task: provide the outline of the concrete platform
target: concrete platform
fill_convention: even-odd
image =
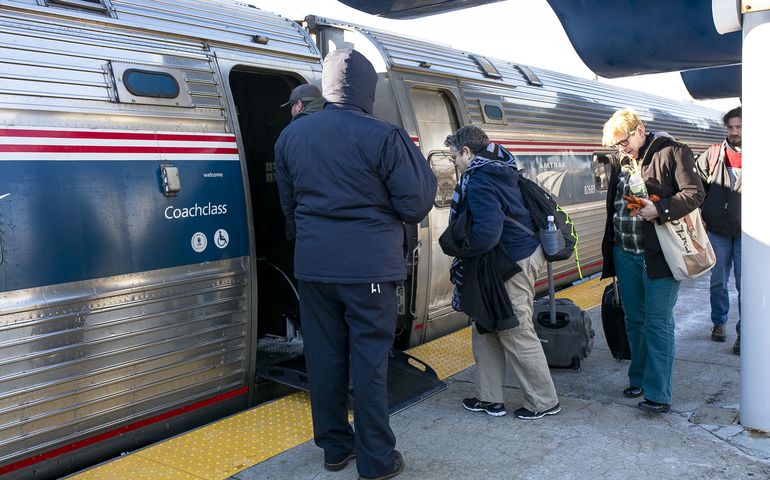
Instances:
[[[659,479],[770,479],[770,437],[748,431],[736,423],[739,405],[739,358],[731,352],[737,313],[737,295],[733,288],[731,317],[726,344],[711,342],[708,297],[708,279],[704,278],[683,284],[676,310],[677,347],[672,412],[654,417],[637,409],[638,399],[625,399],[620,392],[627,384],[627,362],[616,362],[610,355],[603,335],[598,307],[591,310],[596,336],[594,349],[581,370],[552,370],[563,411],[558,415],[528,422],[510,415],[498,418],[464,410],[460,404],[463,397],[474,396],[474,366],[448,379],[449,389],[393,416],[391,422],[407,467],[399,479]],[[310,441],[247,469],[231,477],[239,480],[262,479],[356,479],[357,475],[353,463],[337,474],[322,469],[322,452]],[[514,378],[509,375],[506,384],[506,405],[509,412],[521,405],[521,394]]]

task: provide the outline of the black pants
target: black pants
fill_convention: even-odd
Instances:
[[[305,357],[308,370],[315,443],[324,450],[326,462],[338,462],[355,448],[358,471],[361,476],[378,477],[394,470],[395,437],[390,427],[387,400],[387,371],[388,353],[393,344],[397,313],[397,298],[394,283],[341,285],[299,281],[301,319],[304,341]],[[352,373],[354,389],[354,412],[355,436],[348,420],[347,397],[349,373]]]

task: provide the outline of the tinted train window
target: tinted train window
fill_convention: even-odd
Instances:
[[[484,103],[482,106],[482,111],[485,124],[486,123],[501,124],[505,124],[505,117],[504,112],[500,104],[491,104]]]
[[[433,171],[437,178],[438,182],[438,186],[434,201],[434,205],[440,208],[450,206],[454,190],[457,183],[457,171],[450,159],[449,153],[445,151],[437,151],[430,154],[428,158]]]
[[[123,74],[123,82],[128,91],[135,96],[140,96],[156,98],[176,98],[180,91],[179,86],[175,78],[166,72],[146,71],[134,69],[128,69]]]
[[[516,161],[519,168],[524,169],[528,178],[535,181],[554,196],[557,202],[564,206],[603,200],[606,194],[597,189],[592,162],[592,156],[581,153],[565,153],[557,155],[516,155]]]

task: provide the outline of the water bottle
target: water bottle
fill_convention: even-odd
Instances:
[[[630,176],[628,184],[629,188],[631,194],[637,197],[647,198],[648,194],[646,186],[644,181],[638,173],[634,172]]]
[[[553,255],[564,249],[564,241],[561,233],[555,224],[553,216],[549,215],[547,218],[547,225],[545,230],[541,232],[541,244],[546,255]]]

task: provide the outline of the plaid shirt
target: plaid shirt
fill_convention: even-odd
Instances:
[[[644,241],[642,227],[644,220],[638,216],[630,217],[630,211],[626,206],[626,202],[622,197],[631,193],[628,185],[629,179],[633,171],[633,167],[628,157],[624,157],[621,161],[621,166],[614,203],[613,228],[614,226],[614,242],[630,253],[639,254],[644,254]]]

